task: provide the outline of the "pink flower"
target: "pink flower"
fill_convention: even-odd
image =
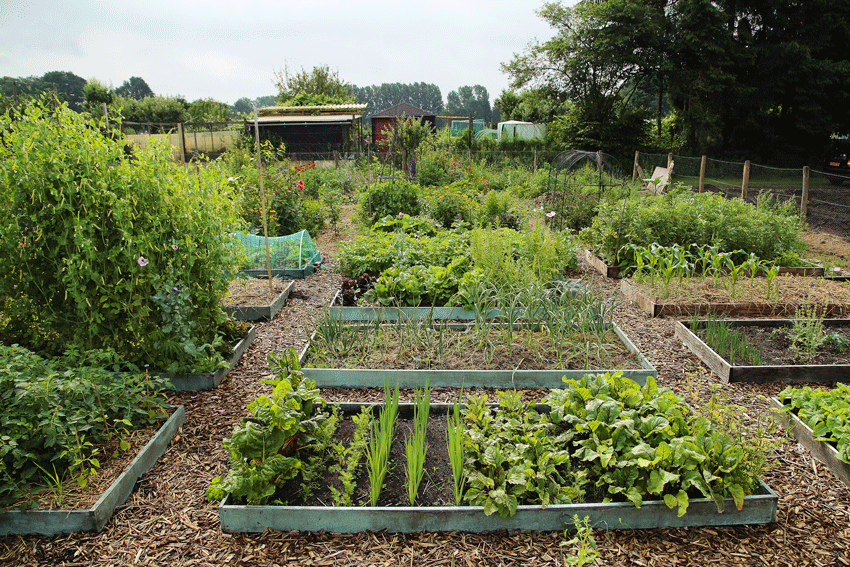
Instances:
[[[149,262],[142,256],[140,256],[137,261],[137,262],[140,267],[144,267],[148,265]]]
[[[173,244],[172,243],[171,248],[176,251],[177,249],[178,251],[179,246],[175,244]]]
[[[399,212],[398,215],[400,218],[405,216],[403,212]]]
[[[546,217],[551,218],[553,218],[556,214],[556,212],[555,211],[551,211],[547,213],[546,212]]]

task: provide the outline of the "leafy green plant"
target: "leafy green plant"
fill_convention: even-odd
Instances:
[[[816,440],[831,444],[836,448],[838,458],[845,463],[850,464],[850,386],[839,383],[834,389],[830,390],[813,389],[809,387],[796,388],[789,386],[778,395],[783,404],[782,412],[796,413],[798,418],[811,428]]]
[[[261,395],[248,405],[250,416],[241,420],[224,444],[230,458],[231,469],[226,475],[215,477],[207,491],[207,499],[220,501],[228,492],[236,499],[252,504],[263,504],[275,495],[279,485],[298,475],[304,464],[295,449],[311,446],[328,415],[320,411],[325,404],[313,382],[303,377],[295,350],[291,346],[289,351],[281,356],[269,353],[269,367],[278,371],[277,376],[260,382],[272,386],[271,396]]]
[[[445,229],[449,229],[457,222],[463,222],[473,226],[479,224],[480,206],[480,196],[474,185],[469,180],[459,180],[445,186],[435,186],[423,189],[423,199],[426,213]]]
[[[746,461],[749,452],[726,432],[713,427],[710,420],[698,416],[678,397],[668,390],[656,386],[654,379],[649,377],[644,388],[616,373],[612,375],[588,375],[578,381],[569,380],[565,389],[554,391],[543,401],[551,407],[551,421],[563,427],[563,432],[574,445],[571,455],[584,469],[592,484],[588,493],[606,502],[616,498],[626,499],[639,508],[647,497],[663,499],[670,508],[677,508],[680,516],[686,513],[691,494],[713,499],[720,513],[724,508],[724,498],[731,497],[738,509],[742,509],[744,496],[757,488],[758,467]]]
[[[396,216],[400,213],[414,216],[420,213],[419,192],[418,186],[405,180],[397,179],[377,183],[367,192],[360,196],[360,209],[362,218],[367,220],[369,226],[385,216]]]
[[[419,487],[425,472],[424,466],[427,449],[426,438],[430,407],[430,389],[426,383],[423,389],[416,389],[415,396],[412,432],[405,442],[405,451],[407,462],[406,471],[406,482],[407,494],[410,505],[414,504]]]
[[[791,349],[801,360],[810,360],[816,356],[819,351],[831,344],[840,352],[846,351],[848,347],[848,341],[844,336],[837,333],[825,333],[823,324],[824,316],[823,311],[816,306],[809,304],[798,307],[790,330],[785,332],[791,342]]]
[[[32,103],[19,116],[0,116],[0,128],[4,132],[0,159],[0,296],[15,298],[15,309],[7,320],[0,319],[0,342],[21,345],[48,356],[59,356],[66,350],[114,349],[125,364],[162,370],[174,366],[188,372],[211,370],[198,367],[214,358],[213,369],[222,357],[200,347],[214,344],[226,319],[220,304],[227,290],[227,271],[233,272],[236,259],[231,233],[240,225],[235,200],[219,167],[204,167],[190,173],[172,161],[170,148],[157,144],[125,154],[125,139],[101,135],[99,124],[65,107]],[[191,329],[191,343],[204,352],[200,360],[182,348],[163,351],[165,334],[161,307],[153,300],[172,268],[182,282],[181,290],[188,294],[185,313],[196,324]]]
[[[0,418],[4,425],[0,438],[0,504],[7,505],[39,489],[45,480],[57,496],[62,493],[57,481],[69,475],[84,486],[100,466],[96,446],[108,441],[116,441],[119,448],[127,445],[116,438],[122,431],[148,425],[165,416],[165,398],[159,394],[161,386],[151,383],[145,374],[116,374],[101,368],[62,365],[62,361],[45,359],[20,346],[7,347],[0,345]]]
[[[573,524],[573,536],[568,540],[559,544],[562,546],[571,546],[576,553],[566,558],[567,565],[581,567],[588,564],[592,564],[599,555],[596,542],[589,524],[590,517],[586,516],[581,520],[576,513],[572,518]],[[569,530],[565,530],[565,537],[566,537]]]
[[[590,227],[581,231],[581,239],[601,257],[610,263],[619,262],[618,253],[623,246],[630,244],[649,246],[653,243],[666,247],[679,243],[691,243],[697,246],[718,245],[718,252],[743,251],[745,256],[752,252],[763,261],[788,260],[804,248],[798,236],[803,226],[791,201],[777,205],[767,196],[761,196],[755,206],[737,199],[728,199],[710,192],[694,193],[685,189],[675,189],[668,194],[633,197],[617,203],[599,202],[598,213]]]
[[[369,497],[370,505],[375,507],[383,489],[384,480],[389,470],[389,457],[397,423],[399,390],[397,382],[395,388],[392,392],[389,387],[385,385],[384,404],[377,419],[373,422],[372,433],[366,449],[370,487]]]

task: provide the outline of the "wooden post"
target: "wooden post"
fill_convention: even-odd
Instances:
[[[181,159],[181,163],[186,164],[185,155],[185,135],[183,123],[178,123],[178,143]]]
[[[639,164],[640,152],[635,150],[635,154],[633,168],[632,183],[636,182],[638,174]]]
[[[673,160],[673,155],[672,153],[668,153],[667,160],[667,168],[669,169]]]
[[[707,156],[703,154],[701,161],[699,183],[699,193],[702,193],[704,191],[705,179],[705,174],[707,162]]]
[[[258,124],[258,115],[256,107],[254,109],[254,120],[255,140],[257,159],[260,192],[262,212],[263,230],[265,241],[265,245],[267,265],[267,271],[269,287],[269,291],[273,293],[273,284],[271,275],[269,243],[268,239],[267,216],[267,206],[263,180],[263,173]],[[299,259],[299,268],[301,267]]]
[[[536,173],[538,168],[538,151],[536,147],[534,150],[534,162],[533,169],[534,173]]]
[[[105,126],[108,131],[109,127],[109,119],[108,114],[107,105],[104,101],[104,103],[102,103],[102,107],[103,115],[105,119]]]
[[[801,203],[800,213],[800,217],[801,221],[805,221],[807,213],[808,196],[809,190],[810,168],[809,166],[804,166],[803,171],[803,181]]]
[[[750,160],[746,160],[744,164],[743,177],[741,195],[742,200],[746,201],[749,181],[750,171],[751,165]]]
[[[470,114],[468,118],[469,124],[468,128],[470,133],[470,142],[468,150],[468,157],[467,161],[470,162],[471,160],[471,156],[472,140],[474,139],[473,128],[473,116]]]
[[[333,150],[333,156],[335,170],[339,168],[339,153],[337,150]]]

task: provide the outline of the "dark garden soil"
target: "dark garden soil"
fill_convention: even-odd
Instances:
[[[795,365],[821,365],[850,364],[850,351],[846,346],[842,348],[833,340],[827,341],[811,356],[794,348],[793,331],[789,328],[742,326],[734,326],[734,330],[744,336],[750,346],[750,352],[761,352],[761,361],[759,365],[766,366]],[[824,326],[822,336],[837,334],[850,344],[850,327]],[[705,341],[704,333],[697,333]],[[736,361],[735,365],[743,365],[741,361]],[[726,358],[725,353],[717,353]]]
[[[414,502],[414,506],[445,506],[454,505],[452,482],[452,470],[447,450],[446,416],[431,414],[426,435],[427,450],[424,468],[425,472]],[[412,431],[413,421],[409,418],[402,419],[400,415],[389,459],[390,469],[384,481],[384,487],[377,502],[377,506],[411,506],[407,493],[405,441]],[[290,506],[334,506],[334,499],[330,486],[342,492],[342,484],[337,474],[329,473],[321,475],[321,480],[312,486],[313,493],[308,499],[304,500],[299,477],[283,486],[275,496]],[[365,454],[358,468],[357,481],[352,500],[354,506],[369,506],[370,485]],[[347,447],[356,426],[350,419],[341,420],[336,442],[343,442]],[[377,416],[377,408],[372,415]]]
[[[269,371],[265,355],[292,347],[301,350],[308,340],[304,325],[332,299],[341,284],[334,257],[339,239],[352,239],[355,230],[346,222],[339,237],[327,230],[314,239],[329,269],[319,270],[301,282],[275,319],[258,324],[258,337],[238,365],[214,391],[172,393],[170,403],[186,405],[187,421],[162,458],[138,481],[136,490],[100,532],[57,536],[0,536],[0,566],[164,566],[173,567],[321,565],[336,566],[394,565],[439,566],[564,566],[572,553],[562,532],[501,531],[485,534],[446,532],[399,534],[368,532],[345,534],[266,531],[260,534],[230,534],[220,532],[217,502],[207,502],[204,495],[212,478],[229,470],[229,461],[221,442],[246,413],[245,406],[260,393],[270,393],[270,387],[259,382]],[[777,522],[768,525],[743,527],[594,531],[600,554],[594,566],[788,566],[850,566],[850,491],[780,428],[765,433],[773,443],[762,478],[780,496]],[[619,282],[605,279],[582,263],[582,280],[606,296],[620,300],[614,319],[658,371],[658,383],[686,396],[693,404],[706,404],[715,388],[754,426],[771,420],[767,397],[776,395],[784,385],[756,384],[722,384],[674,335],[674,319],[649,317],[619,295]],[[382,401],[383,390],[323,390],[322,395],[330,401]],[[447,388],[435,390],[431,400],[450,402],[458,392]],[[526,390],[523,398],[540,399],[542,391]],[[412,401],[412,391],[402,391],[403,401]]]

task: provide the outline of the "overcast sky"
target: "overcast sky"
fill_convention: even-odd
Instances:
[[[500,71],[500,64],[511,60],[514,53],[522,52],[531,41],[551,38],[554,32],[536,13],[544,0],[436,0],[411,2],[400,0],[319,0],[315,1],[227,0],[123,0],[0,0],[0,76],[39,76],[49,71],[68,71],[87,79],[95,78],[116,88],[133,75],[144,79],[156,95],[182,95],[189,101],[209,97],[231,104],[240,98],[276,94],[275,73],[287,65],[291,72],[326,64],[344,80],[357,86],[420,82],[438,84],[444,100],[448,93],[464,85],[484,85],[492,102],[508,86],[509,78]]]

